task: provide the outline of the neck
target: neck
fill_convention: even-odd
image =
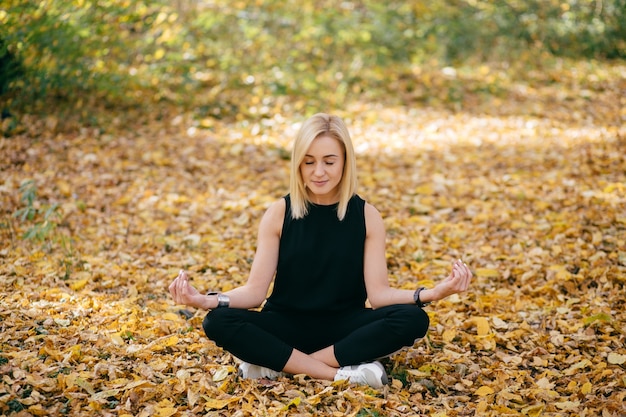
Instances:
[[[326,196],[316,195],[309,192],[308,195],[309,201],[314,204],[319,205],[332,205],[338,203],[340,199],[338,193],[334,195],[328,196]]]

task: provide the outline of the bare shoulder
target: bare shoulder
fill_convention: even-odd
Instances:
[[[282,198],[277,200],[270,204],[270,205],[267,209],[265,215],[267,216],[283,218],[285,213],[286,207],[286,203],[284,198]]]
[[[367,235],[377,234],[384,233],[384,224],[382,216],[375,206],[367,202],[365,204],[365,216]]]
[[[262,229],[274,232],[280,233],[282,229],[286,208],[286,201],[282,198],[270,204],[263,216],[260,227]]]

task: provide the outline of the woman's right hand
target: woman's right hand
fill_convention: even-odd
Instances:
[[[169,286],[169,291],[174,301],[178,304],[184,305],[197,308],[204,308],[202,304],[206,297],[191,285],[189,281],[189,277],[185,271],[181,270],[179,274]]]

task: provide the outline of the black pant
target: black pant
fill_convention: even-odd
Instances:
[[[241,360],[280,371],[284,368],[293,350],[296,349],[308,354],[333,345],[337,361],[341,366],[352,365],[375,360],[389,355],[406,346],[412,346],[416,339],[424,337],[428,329],[429,321],[428,315],[420,308],[414,305],[393,305],[374,310],[365,308],[338,313],[320,315],[296,314],[290,312],[258,311],[228,308],[218,308],[208,313],[203,322],[203,328],[208,338]]]

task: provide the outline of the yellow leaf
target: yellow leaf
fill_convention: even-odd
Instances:
[[[135,388],[144,387],[151,387],[155,384],[147,380],[137,380],[132,382],[125,386],[126,391],[127,390]]]
[[[109,389],[107,390],[101,391],[96,393],[92,398],[92,399],[96,401],[100,400],[104,400],[110,397],[112,397],[118,395],[120,391],[120,389]]]
[[[155,60],[159,60],[163,58],[165,55],[165,50],[161,48],[160,48],[156,50],[154,54],[154,58]]]
[[[417,370],[413,369],[408,369],[407,372],[408,373],[417,377],[423,378],[424,377],[429,376],[431,375],[430,371],[426,372],[426,371]]]
[[[225,407],[232,402],[238,402],[240,399],[240,397],[233,397],[233,398],[218,400],[220,399],[213,399],[204,397],[206,400],[205,409],[208,410],[214,410],[221,409]]]
[[[175,321],[180,321],[181,317],[178,315],[174,313],[170,312],[163,314],[162,318],[166,320]]]
[[[475,395],[482,396],[480,397],[490,395],[494,393],[494,391],[491,387],[487,386],[482,386],[475,391]]]
[[[132,199],[132,195],[126,194],[119,198],[114,204],[119,205],[125,205],[129,203]]]
[[[82,345],[78,344],[72,346],[66,350],[64,358],[64,362],[66,362],[73,359],[79,359],[81,355],[81,346]]]
[[[565,375],[569,376],[573,375],[579,371],[577,370],[583,369],[592,365],[590,361],[587,359],[583,359],[583,360],[571,366],[566,370],[564,372]]]
[[[149,344],[148,347],[153,351],[159,351],[166,348],[166,347],[170,347],[176,345],[179,341],[179,337],[176,335],[171,335],[164,338],[158,340]]]
[[[624,364],[626,361],[626,355],[622,354],[619,354],[615,352],[612,352],[608,354],[608,362],[609,364],[620,365]]]
[[[475,317],[473,320],[477,328],[477,335],[482,336],[488,335],[490,332],[490,326],[488,321],[487,318],[483,317]]]
[[[554,405],[559,409],[564,410],[574,411],[578,409],[580,405],[580,401],[565,401],[563,402],[558,402]]]
[[[78,291],[84,288],[89,281],[88,277],[84,279],[81,279],[70,283],[69,286],[72,290],[77,291]]]
[[[292,405],[296,407],[300,404],[301,400],[301,397],[295,397],[282,409],[285,410],[289,409]]]
[[[523,408],[521,411],[523,415],[527,415],[530,417],[538,417],[542,414],[544,409],[544,405],[542,404],[536,404],[528,407]]]
[[[117,345],[125,345],[125,341],[124,340],[120,335],[119,333],[114,333],[116,334],[112,334],[110,337],[113,343]]]
[[[175,335],[172,335],[165,339],[164,343],[162,344],[166,347],[170,347],[176,345],[179,341],[179,337]]]
[[[158,407],[158,406],[154,408],[156,410],[159,417],[169,417],[173,415],[178,411],[176,408],[172,407]]]
[[[419,195],[430,195],[434,193],[434,191],[433,187],[427,184],[426,184],[418,186],[414,190],[414,192]]]
[[[581,393],[585,395],[590,394],[592,390],[592,385],[590,382],[586,382],[581,388]]]
[[[475,270],[475,274],[477,277],[494,278],[499,277],[500,275],[499,271],[495,269],[485,268],[478,268]]]
[[[488,403],[486,401],[482,400],[477,404],[476,409],[477,416],[482,414],[486,411],[488,407]]]
[[[436,364],[428,364],[421,366],[418,371],[428,375],[432,375],[433,373],[446,374],[446,370],[443,366]]]
[[[72,189],[71,191],[71,186],[67,181],[63,180],[58,180],[56,183],[57,186],[59,191],[63,196],[68,197],[71,195]]]
[[[572,275],[570,272],[564,269],[558,271],[557,272],[555,277],[557,281],[565,281],[571,279]]]
[[[194,407],[200,397],[200,393],[196,391],[194,391],[190,388],[188,388],[187,393],[187,401],[190,407]]]
[[[456,329],[447,329],[443,332],[442,337],[442,339],[446,342],[451,342],[456,336]]]

